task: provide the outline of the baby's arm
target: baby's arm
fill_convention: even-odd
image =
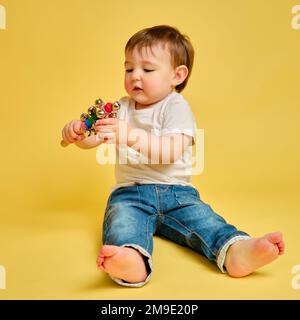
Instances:
[[[144,130],[140,129],[134,129],[139,131],[134,133],[135,137],[131,137],[132,131],[129,132],[128,146],[134,149],[145,156],[150,160],[155,160],[155,163],[163,164],[169,163],[173,163],[181,158],[186,148],[190,145],[192,145],[192,137],[181,133],[172,133],[161,136],[157,136],[149,133]]]
[[[96,135],[93,135],[86,137],[82,140],[80,140],[73,143],[78,147],[82,149],[90,149],[98,146],[104,141],[99,140]]]
[[[115,144],[126,144],[133,149],[140,153],[145,157],[149,159],[151,163],[161,163],[159,164],[173,163],[181,157],[184,151],[192,142],[192,137],[189,136],[182,133],[171,133],[160,136],[155,135],[139,128],[131,127],[127,122],[113,118],[103,119],[96,121],[95,125],[96,131],[105,138],[105,135],[111,135],[115,134]]]

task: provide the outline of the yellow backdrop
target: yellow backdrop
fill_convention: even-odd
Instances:
[[[108,0],[0,0],[0,4],[5,8],[6,29],[0,30],[0,71],[1,143],[1,187],[0,264],[6,271],[6,289],[0,289],[0,299],[59,299],[64,298],[79,299],[173,299],[244,299],[299,299],[300,292],[291,285],[293,277],[292,267],[300,263],[299,244],[299,169],[300,35],[296,14],[291,11],[297,3],[293,1],[230,0],[226,1],[196,0],[177,1],[169,0],[138,1]],[[254,236],[259,236],[267,232],[281,230],[287,242],[287,253],[271,265],[244,279],[232,279],[222,274],[203,258],[192,252],[160,238],[155,238],[154,253],[155,272],[151,282],[142,289],[121,288],[96,269],[96,256],[101,244],[101,224],[109,189],[114,183],[113,166],[96,164],[96,150],[82,150],[72,146],[64,149],[60,147],[61,130],[68,121],[78,118],[98,96],[110,102],[126,94],[123,84],[124,46],[131,35],[142,28],[159,24],[168,24],[177,27],[191,38],[196,52],[194,68],[188,86],[183,93],[193,109],[198,127],[205,130],[205,165],[203,174],[192,177],[203,199],[230,222]]]

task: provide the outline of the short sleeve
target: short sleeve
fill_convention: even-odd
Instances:
[[[162,136],[171,133],[182,133],[189,136],[193,137],[194,142],[196,138],[196,124],[194,116],[190,107],[186,100],[182,96],[178,94],[174,99],[170,100],[164,111],[164,118],[162,124]]]

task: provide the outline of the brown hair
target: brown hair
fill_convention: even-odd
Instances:
[[[188,36],[181,34],[176,28],[166,25],[160,25],[152,27],[143,29],[134,34],[128,41],[125,47],[125,52],[132,51],[136,46],[139,51],[144,47],[151,47],[153,45],[160,43],[164,46],[167,45],[170,53],[171,59],[171,63],[174,68],[181,65],[184,65],[188,68],[189,72],[186,79],[180,84],[175,87],[177,92],[181,92],[185,87],[187,83],[192,70],[194,57],[194,50],[192,45]]]

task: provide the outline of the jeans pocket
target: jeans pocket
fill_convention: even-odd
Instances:
[[[197,190],[195,188],[191,187],[179,187],[181,188],[176,188],[174,191],[175,198],[177,203],[180,205],[192,205],[199,204],[200,202],[199,194]]]

